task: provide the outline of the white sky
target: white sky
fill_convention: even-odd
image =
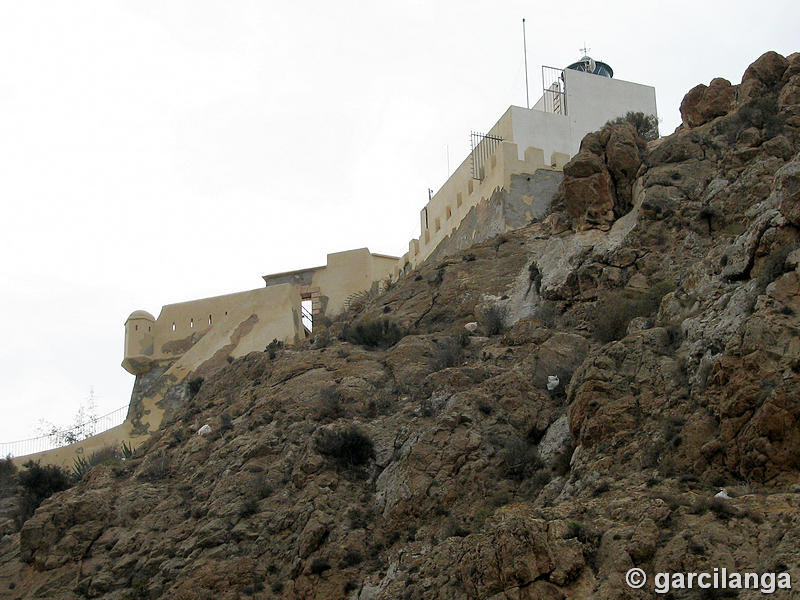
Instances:
[[[510,104],[525,105],[521,18],[527,18],[531,102],[541,95],[541,64],[563,67],[579,58],[585,40],[593,57],[610,63],[617,78],[655,86],[663,134],[679,125],[679,101],[692,86],[721,75],[738,84],[745,67],[767,49],[786,55],[800,49],[800,4],[793,2],[497,2],[400,2],[92,1],[49,2],[0,0],[0,276],[3,343],[0,347],[0,442],[30,437],[39,418],[66,425],[94,387],[100,415],[127,404],[133,380],[121,367],[124,320],[135,308],[157,314],[163,304],[261,287],[263,274],[325,264],[325,253],[366,246],[376,252],[401,255],[418,232],[418,213],[426,201],[428,186],[436,190],[447,177],[447,148],[452,169],[468,155],[470,130],[486,131]]]

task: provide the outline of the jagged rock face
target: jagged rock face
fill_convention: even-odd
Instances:
[[[781,168],[776,174],[775,187],[775,191],[779,198],[781,214],[788,222],[796,226],[800,226],[800,155],[797,155],[792,162]]]
[[[633,565],[652,572],[727,569],[789,571],[798,582],[800,507],[800,411],[797,392],[800,387],[800,107],[793,101],[800,57],[766,54],[749,69],[730,109],[726,84],[713,84],[686,103],[689,120],[678,132],[645,148],[627,126],[608,127],[585,138],[580,152],[567,167],[559,199],[550,217],[413,272],[346,320],[392,319],[407,335],[384,350],[347,343],[345,321],[333,323],[317,341],[269,353],[254,353],[208,374],[196,397],[175,396],[161,431],[128,462],[95,467],[80,484],[45,501],[23,527],[0,542],[0,596],[12,598],[263,598],[365,600],[649,598],[653,589],[631,590],[623,578]],[[722,486],[732,498],[711,501]],[[464,324],[478,321],[475,331],[466,335]],[[206,423],[212,435],[195,434]]]

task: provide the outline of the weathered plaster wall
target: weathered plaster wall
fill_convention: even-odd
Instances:
[[[396,273],[408,267],[413,268],[425,260],[443,240],[452,234],[473,206],[487,199],[499,189],[509,189],[511,185],[511,176],[522,173],[534,173],[538,170],[560,170],[567,157],[556,155],[557,162],[555,167],[545,163],[543,152],[539,149],[530,147],[525,149],[522,161],[519,157],[520,152],[518,146],[514,142],[502,141],[487,159],[482,180],[473,179],[472,164],[468,156],[420,213],[420,223],[421,235],[409,244],[410,251],[400,259]],[[496,127],[491,131],[498,131],[501,136],[505,127],[510,127],[510,112],[507,112]]]
[[[228,357],[238,358],[254,351],[261,351],[274,339],[291,342],[298,340],[302,333],[299,310],[301,298],[295,285],[283,284],[234,294],[164,306],[157,321],[142,311],[135,311],[126,323],[125,358],[122,365],[137,375],[126,420],[123,424],[82,441],[59,448],[15,458],[16,463],[21,464],[29,460],[71,468],[77,456],[86,456],[107,446],[118,445],[124,442],[134,447],[146,440],[152,432],[158,429],[166,412],[179,408],[186,400],[186,379],[191,376],[204,375],[226,364]],[[207,316],[212,316],[210,325]]]
[[[158,318],[150,324],[140,310],[132,314],[126,323],[126,340],[123,368],[134,374],[145,372],[157,361],[175,359],[183,355],[209,334],[215,341],[237,326],[236,315],[257,314],[262,321],[259,331],[278,340],[291,342],[300,333],[291,317],[293,308],[299,311],[300,301],[295,285],[283,284],[248,291],[191,301],[166,305],[162,308]]]
[[[532,174],[519,174],[511,177],[510,189],[499,188],[487,199],[482,200],[471,208],[454,231],[444,239],[439,244],[426,260],[435,261],[490,238],[500,233],[525,226],[535,219],[542,219],[546,214],[563,176],[562,172],[541,169]]]
[[[392,275],[398,261],[397,257],[371,253],[367,248],[346,251],[328,254],[326,266],[264,276],[265,282],[268,288],[283,283],[291,282],[295,285],[318,288],[321,300],[323,314],[334,315],[343,310],[348,297],[355,293],[369,289],[374,282],[380,281]]]

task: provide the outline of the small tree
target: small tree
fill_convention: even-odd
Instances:
[[[40,435],[49,437],[56,446],[68,445],[88,438],[95,435],[97,423],[96,404],[93,388],[90,388],[89,396],[86,401],[81,403],[73,419],[73,424],[66,427],[60,427],[44,419],[39,420],[36,430]]]

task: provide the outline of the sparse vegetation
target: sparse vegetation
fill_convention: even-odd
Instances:
[[[331,565],[328,559],[320,557],[315,557],[312,561],[309,568],[312,574],[316,575],[320,575],[327,570],[331,569]]]
[[[374,456],[374,450],[372,441],[367,435],[354,425],[345,429],[337,430],[323,430],[318,433],[314,441],[315,450],[320,454],[334,459],[339,466],[348,468],[360,466],[369,462]]]
[[[370,348],[387,348],[397,343],[405,334],[401,328],[393,321],[387,318],[383,318],[372,320],[363,320],[345,327],[342,336],[347,341]]]
[[[328,385],[320,389],[319,396],[319,400],[316,408],[315,415],[318,420],[333,420],[341,417],[344,413],[338,388],[334,385]]]
[[[143,465],[137,477],[142,480],[156,482],[168,478],[171,473],[171,466],[169,457],[162,451],[158,451],[149,454],[145,457]]]
[[[204,377],[195,377],[188,382],[188,386],[189,398],[192,399],[198,394],[201,388],[204,381]]]
[[[232,430],[233,428],[232,418],[230,414],[226,413],[222,413],[220,416],[220,422],[216,432],[217,438],[224,437],[225,432]]]
[[[266,346],[265,351],[271,360],[275,359],[279,350],[283,349],[284,343],[276,339],[274,339]]]
[[[759,289],[764,290],[773,281],[787,271],[786,264],[786,259],[792,250],[791,246],[785,245],[777,248],[770,253],[763,261],[758,277]]]
[[[629,111],[623,116],[610,121],[607,124],[627,123],[633,126],[639,136],[648,141],[654,140],[659,138],[658,118],[654,115],[647,115],[640,111]]]
[[[436,348],[428,361],[431,371],[436,372],[446,368],[457,366],[461,361],[463,357],[463,347],[464,345],[460,339],[454,336],[449,336],[435,340]]]
[[[0,460],[0,498],[2,498],[12,494],[17,485],[17,468],[10,456]]]
[[[776,95],[761,95],[752,99],[734,113],[719,121],[715,126],[714,131],[718,134],[725,136],[727,142],[731,145],[735,144],[741,131],[750,127],[755,127],[763,131],[765,140],[771,138],[782,132],[785,124],[785,117],[780,113]]]
[[[505,305],[493,304],[483,309],[481,316],[482,323],[488,335],[497,335],[503,332],[506,326],[507,308]]]
[[[72,477],[75,482],[82,480],[89,471],[94,467],[101,464],[113,464],[120,465],[124,456],[120,446],[106,446],[106,447],[91,453],[88,457],[82,456],[77,456],[73,461]]]
[[[558,476],[566,475],[570,471],[571,465],[571,460],[574,449],[571,445],[558,454],[553,461],[551,469],[554,474]]]
[[[345,554],[339,563],[339,568],[346,568],[360,564],[363,560],[361,553],[357,551],[350,551]]]
[[[322,331],[315,333],[313,338],[312,347],[316,349],[320,349],[325,348],[329,346],[333,340],[329,330],[324,328]]]
[[[58,492],[68,489],[72,484],[71,478],[68,472],[54,465],[41,466],[38,462],[28,461],[22,466],[26,467],[17,474],[17,480],[22,489],[22,493],[16,520],[18,528],[31,516],[43,501]]]
[[[650,316],[658,310],[662,297],[674,288],[674,284],[666,279],[654,284],[645,292],[622,290],[615,290],[610,292],[602,299],[598,303],[594,313],[593,335],[599,342],[606,343],[621,339],[625,335],[628,325],[633,318],[643,316]]]
[[[506,440],[504,445],[503,458],[504,472],[507,477],[513,480],[519,481],[529,476],[543,466],[538,456],[536,448],[527,444],[524,440],[518,438]]]

